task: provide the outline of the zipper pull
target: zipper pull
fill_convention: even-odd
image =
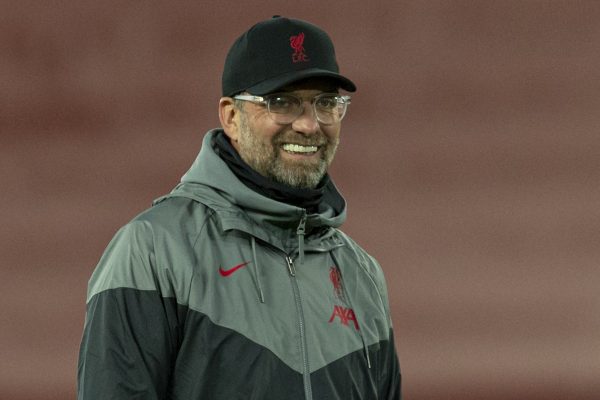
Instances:
[[[296,233],[299,235],[303,235],[305,234],[305,230],[307,217],[306,213],[304,213],[301,218]]]
[[[304,212],[301,219],[296,232],[298,236],[299,240],[298,248],[300,265],[304,264],[304,244],[305,234],[306,230],[305,229],[307,216]]]
[[[285,257],[285,258],[287,262],[288,269],[291,276],[295,277],[295,269],[292,258],[288,256]]]

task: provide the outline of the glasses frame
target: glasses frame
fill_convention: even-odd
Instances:
[[[337,93],[330,93],[324,92],[313,97],[310,101],[316,118],[318,122],[324,125],[332,125],[340,122],[346,114],[348,106],[351,102],[351,96],[345,95],[340,95]],[[303,106],[305,99],[292,93],[284,92],[279,92],[262,96],[258,96],[249,94],[241,94],[233,96],[234,99],[251,102],[253,103],[262,105],[267,108],[269,115],[274,122],[281,124],[289,124],[295,121],[304,111],[304,106],[301,107],[297,115],[280,113],[271,111],[270,99],[279,96],[289,96],[298,99]],[[337,100],[338,104],[343,104],[344,106],[343,112],[337,121],[327,122],[322,121],[319,116],[316,105],[317,100],[326,96],[334,96]],[[288,122],[283,122],[277,120],[278,116],[280,118],[287,115],[293,118]]]

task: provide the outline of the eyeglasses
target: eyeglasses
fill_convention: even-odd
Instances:
[[[304,99],[291,93],[275,93],[263,96],[245,95],[235,95],[234,99],[253,102],[267,107],[270,116],[277,124],[290,124],[300,116],[304,111]],[[321,93],[310,100],[318,122],[327,125],[335,124],[341,121],[345,115],[347,108],[351,101],[351,96],[341,96],[335,93]]]

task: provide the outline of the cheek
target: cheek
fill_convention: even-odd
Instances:
[[[256,139],[257,140],[267,145],[272,144],[277,137],[284,129],[279,125],[278,125],[267,116],[263,116],[262,118],[257,118],[251,122],[251,130]]]
[[[323,127],[322,130],[324,134],[328,139],[331,143],[337,143],[339,139],[340,133],[340,125],[338,124],[339,125],[329,126]]]

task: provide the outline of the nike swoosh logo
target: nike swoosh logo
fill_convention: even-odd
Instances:
[[[241,268],[250,263],[248,262],[244,262],[231,268],[227,270],[224,270],[220,265],[219,270],[220,276],[227,277],[229,276]]]

